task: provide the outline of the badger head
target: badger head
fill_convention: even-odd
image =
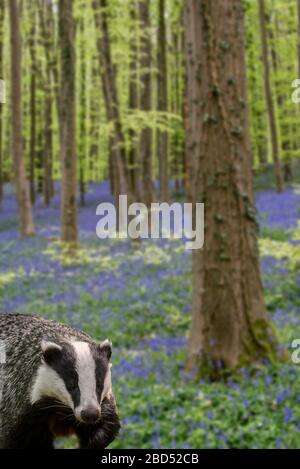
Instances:
[[[92,424],[97,422],[100,418],[101,414],[101,405],[104,398],[111,396],[111,367],[110,360],[112,349],[111,341],[107,340],[99,344],[90,343],[79,341],[63,341],[58,343],[46,340],[42,340],[41,344],[42,356],[42,360],[36,375],[31,394],[31,405],[37,403],[44,398],[52,398],[64,405],[73,411],[76,419],[82,423]]]

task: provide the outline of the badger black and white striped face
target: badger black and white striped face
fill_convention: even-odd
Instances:
[[[58,400],[63,404],[72,409],[77,420],[84,423],[94,423],[99,420],[101,413],[101,404],[103,399],[111,393],[111,367],[110,363],[111,349],[111,343],[107,340],[99,344],[94,344],[78,341],[62,342],[58,343],[45,340],[41,344],[43,356],[42,362],[37,373],[31,395],[31,404],[36,403],[43,398],[48,397]]]

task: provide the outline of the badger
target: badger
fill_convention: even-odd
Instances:
[[[87,334],[57,322],[31,315],[9,313],[11,314],[0,314],[0,448],[23,449],[37,448],[54,449],[55,437],[76,435],[81,449],[103,449],[111,443],[119,432],[120,424],[115,401],[112,391],[110,360],[113,347],[108,339],[98,344]]]

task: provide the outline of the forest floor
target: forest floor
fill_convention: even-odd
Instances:
[[[37,234],[33,239],[19,240],[16,207],[11,187],[7,185],[5,199],[0,212],[0,311],[13,311],[33,313],[66,322],[87,332],[97,339],[111,338],[113,342],[113,383],[123,425],[120,437],[113,443],[112,448],[225,448],[231,447],[268,448],[300,447],[300,368],[294,365],[270,365],[254,370],[246,369],[226,383],[209,383],[203,379],[199,384],[188,380],[183,371],[188,330],[191,317],[191,252],[184,249],[184,242],[177,240],[147,241],[135,248],[126,240],[98,240],[95,234],[97,219],[94,208],[103,200],[110,200],[107,184],[90,186],[85,207],[79,209],[79,222],[81,247],[77,258],[70,260],[65,257],[59,241],[59,197],[54,198],[49,209],[44,208],[40,199],[37,203],[34,212]],[[289,349],[293,339],[300,338],[300,257],[300,187],[295,186],[278,195],[274,190],[257,191],[257,203],[261,228],[260,233],[261,262],[267,306],[283,345]],[[58,444],[72,447],[74,442],[68,440]]]

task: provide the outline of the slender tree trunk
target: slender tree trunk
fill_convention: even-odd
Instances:
[[[175,24],[172,33],[173,53],[174,59],[173,68],[174,66],[173,80],[171,79],[173,83],[171,91],[171,107],[172,113],[182,118],[183,116],[183,90],[184,92],[183,83],[183,37],[182,31],[183,21],[183,9],[182,9],[179,22]],[[181,122],[179,119],[176,124],[175,131],[171,141],[171,155],[173,155],[175,167],[175,183],[177,191],[183,187],[184,157],[184,141],[182,127],[183,118]]]
[[[4,22],[5,4],[5,0],[0,0],[0,79],[3,80],[3,52],[4,32]],[[3,134],[3,129],[2,131],[3,123],[3,118],[2,105],[0,102],[0,204],[2,203],[3,195]]]
[[[85,56],[86,52],[85,48],[84,29],[84,17],[80,17],[80,32],[81,36],[80,53],[80,114],[80,121],[79,126],[80,130],[79,151],[79,178],[80,200],[81,205],[84,206],[85,204],[85,167],[86,145],[86,85],[85,87],[86,79]]]
[[[157,92],[157,110],[166,113],[168,110],[168,81],[167,58],[167,42],[165,16],[165,0],[158,0],[158,16],[159,22],[158,26],[157,47],[157,63],[158,69]],[[160,201],[168,201],[169,195],[168,158],[168,132],[157,130],[157,149],[159,164],[160,196]]]
[[[200,14],[200,3],[196,0],[191,0],[184,3],[184,28],[186,71],[185,106],[185,130],[186,138],[185,143],[186,165],[185,163],[186,195],[187,200],[193,200],[194,196],[195,181],[198,171],[200,144],[200,138],[198,122],[203,116],[200,104],[200,87],[199,87],[201,75],[201,58],[199,55],[199,36],[198,19]]]
[[[298,78],[300,78],[300,0],[297,0],[297,56],[298,74]]]
[[[76,100],[75,91],[75,51],[74,47],[75,35],[75,31],[73,15],[73,4],[72,0],[59,0],[59,30],[61,54],[61,75],[60,98],[61,151],[62,173],[62,199],[61,204],[62,226],[62,240],[74,246],[77,242],[78,237],[77,230],[77,179],[76,132],[76,117],[75,104]]]
[[[93,4],[95,24],[98,31],[97,45],[99,57],[100,70],[107,117],[108,121],[112,124],[113,130],[111,140],[111,164],[118,184],[114,184],[115,195],[124,194],[129,195],[126,167],[125,140],[123,132],[120,114],[118,97],[117,93],[116,76],[116,70],[112,63],[110,39],[108,25],[107,0],[93,0]]]
[[[264,69],[264,81],[265,91],[268,113],[269,123],[271,136],[272,152],[276,182],[276,187],[278,192],[282,192],[284,189],[284,183],[281,168],[279,154],[278,139],[276,121],[274,106],[271,89],[270,80],[269,54],[268,47],[268,43],[266,27],[265,9],[264,0],[258,0],[259,4],[259,15],[261,35],[262,53]]]
[[[268,32],[269,30],[270,48],[273,70],[275,78],[275,91],[278,114],[279,126],[280,131],[281,151],[283,163],[283,177],[285,182],[290,182],[292,179],[292,167],[291,150],[292,142],[290,130],[290,123],[286,123],[286,98],[282,91],[282,83],[278,72],[282,70],[282,67],[280,63],[280,58],[276,51],[278,23],[276,12],[275,15],[275,32],[274,34],[269,16],[265,16],[269,25]]]
[[[140,77],[141,81],[140,100],[140,107],[142,111],[149,112],[152,108],[152,100],[151,65],[151,48],[150,21],[150,4],[149,0],[139,0],[139,12],[140,26],[142,33],[140,44]],[[152,130],[149,128],[145,128],[141,131],[140,140],[140,148],[139,146],[142,176],[142,200],[148,207],[153,200],[152,166]]]
[[[54,192],[54,188],[52,176],[53,156],[53,140],[52,129],[53,125],[52,112],[52,106],[53,88],[52,84],[53,76],[53,57],[51,57],[51,53],[52,39],[51,11],[49,13],[49,4],[51,10],[51,2],[44,0],[40,0],[39,13],[42,36],[42,40],[44,47],[46,62],[46,74],[44,88],[44,133],[43,164],[43,187],[44,203],[46,207],[49,206],[51,198]]]
[[[203,249],[194,250],[193,263],[193,315],[188,349],[187,370],[191,371],[195,365],[203,373],[215,378],[226,371],[277,355],[277,340],[268,319],[264,302],[259,264],[253,191],[246,85],[246,69],[245,64],[243,6],[241,0],[202,0],[199,11],[195,17],[195,25],[199,34],[198,48],[201,59],[201,77],[198,83],[201,100],[198,104],[203,117],[197,123],[201,137],[198,157],[201,170],[197,184],[197,201],[205,201],[205,240]],[[190,120],[196,114],[188,114]]]
[[[22,126],[21,95],[21,60],[22,56],[21,47],[21,39],[19,19],[19,4],[18,0],[10,0],[9,4],[10,16],[11,61],[11,92],[12,114],[12,148],[14,164],[16,191],[19,211],[20,229],[20,233],[23,238],[34,234],[34,229],[31,204],[30,199],[29,185],[26,176],[25,165],[23,155]]]
[[[130,4],[130,16],[132,27],[132,31],[130,39],[131,43],[130,73],[129,88],[129,107],[132,111],[136,111],[139,107],[138,84],[138,47],[136,26],[137,24],[137,7],[136,0],[132,0]],[[141,175],[140,160],[140,156],[138,152],[137,137],[138,139],[137,133],[132,127],[129,131],[130,146],[129,155],[129,170],[128,172],[130,188],[132,193],[136,194],[138,200],[141,200],[141,189],[139,185]]]
[[[35,188],[35,175],[36,153],[36,73],[37,75],[36,58],[36,11],[34,6],[32,9],[32,3],[29,10],[31,17],[31,27],[29,41],[29,49],[31,60],[30,92],[30,160],[30,193],[31,203],[34,204],[36,199]]]
[[[51,84],[49,76],[48,76],[45,87],[44,122],[45,122],[44,137],[43,162],[43,187],[44,203],[46,207],[48,207],[53,194],[52,167],[52,105],[51,88]]]
[[[39,15],[41,28],[43,39],[43,43],[45,51],[46,62],[47,72],[47,76],[51,85],[51,91],[55,97],[57,113],[59,120],[60,99],[59,101],[59,91],[60,86],[59,79],[58,63],[57,50],[55,38],[55,23],[53,9],[53,0],[38,0],[42,3],[39,9]]]
[[[96,167],[96,163],[100,152],[99,144],[100,130],[99,132],[100,118],[100,114],[99,110],[100,106],[98,93],[98,89],[100,85],[99,80],[98,61],[97,57],[94,56],[92,60],[92,85],[90,99],[90,116],[89,120],[90,124],[90,129],[89,134],[90,134],[89,157],[89,170],[90,178],[94,178],[95,171]],[[96,92],[92,91],[96,90]]]
[[[44,157],[43,153],[44,149],[44,126],[43,103],[43,98],[41,95],[38,100],[38,121],[37,143],[36,155],[37,159],[36,163],[37,181],[37,190],[38,194],[43,194],[44,180],[44,170],[43,172]]]
[[[253,28],[246,28],[246,40],[248,44],[248,67],[249,71],[248,88],[251,93],[250,109],[251,113],[251,123],[253,131],[253,147],[255,155],[261,168],[266,168],[268,157],[268,141],[266,137],[267,127],[266,110],[261,106],[262,98],[260,69],[258,69],[257,57],[256,38],[256,30]]]

